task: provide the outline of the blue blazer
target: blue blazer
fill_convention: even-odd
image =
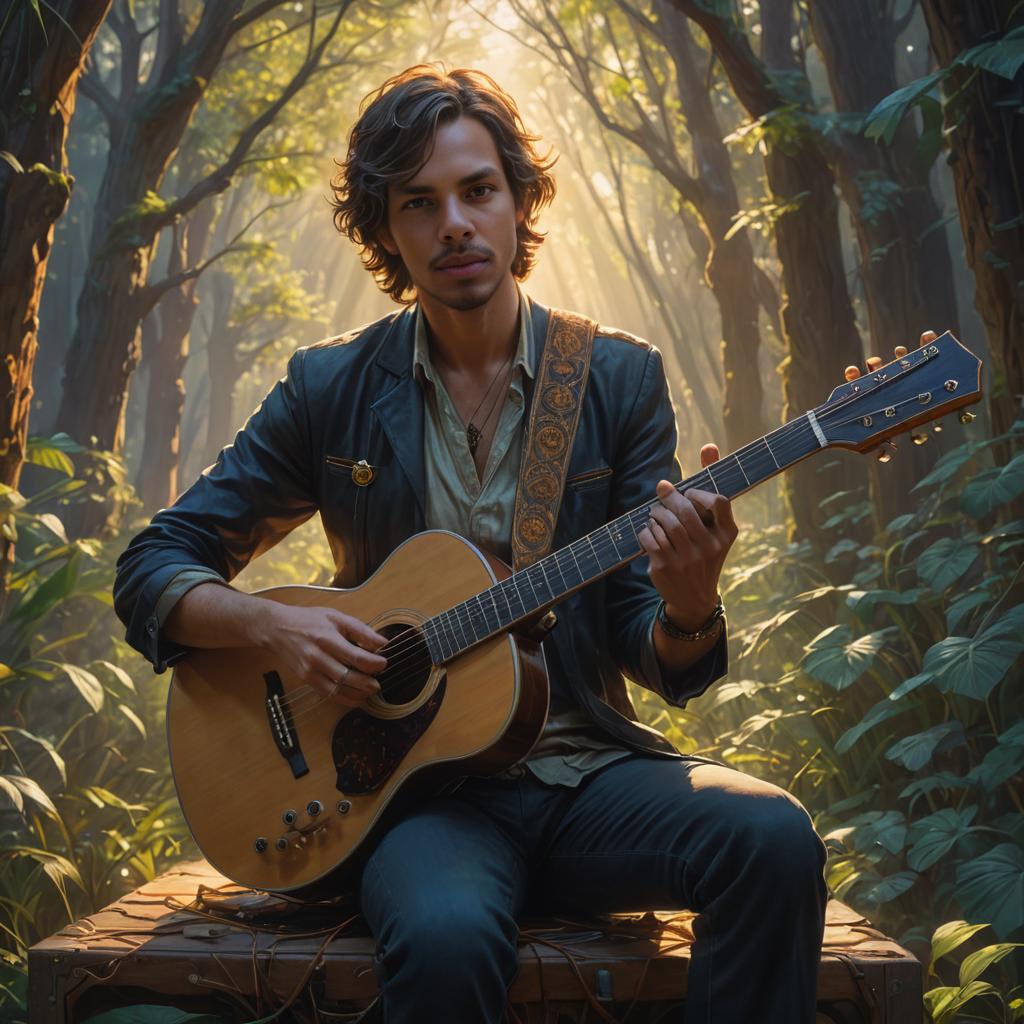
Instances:
[[[219,458],[170,508],[159,511],[119,557],[114,588],[115,610],[127,628],[126,639],[161,672],[189,650],[161,635],[155,607],[166,585],[182,568],[206,567],[229,581],[249,562],[319,510],[336,565],[333,585],[352,588],[370,576],[402,541],[425,528],[422,389],[413,374],[414,311],[406,308],[349,333],[295,351],[285,372]],[[599,328],[554,538],[556,549],[653,498],[658,479],[681,480],[674,413],[659,349],[625,332]],[[642,556],[557,605],[558,622],[543,643],[553,692],[571,695],[599,726],[627,747],[656,756],[681,756],[662,734],[638,722],[625,685],[624,674],[679,708],[726,672],[727,643],[724,631],[713,650],[680,673],[661,670],[649,636],[659,597],[647,574],[647,558]],[[547,334],[549,309],[530,299],[537,365]],[[378,470],[371,485],[355,485],[349,469],[327,459],[370,462]]]

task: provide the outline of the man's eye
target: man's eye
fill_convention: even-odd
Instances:
[[[481,197],[488,192],[493,191],[493,187],[485,184],[481,184],[475,186],[470,190],[471,194],[475,193],[477,197]]]
[[[414,205],[415,204],[428,201],[423,197],[418,197],[411,200],[405,204],[404,208],[409,209],[419,208]]]

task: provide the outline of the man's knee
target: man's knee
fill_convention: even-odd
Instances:
[[[519,926],[511,915],[497,913],[469,903],[451,903],[439,899],[426,901],[418,907],[404,908],[384,935],[378,936],[378,972],[387,977],[401,971],[416,979],[418,984],[435,989],[457,986],[467,978],[494,978],[506,983],[513,977],[518,966],[517,938]]]
[[[823,888],[822,874],[826,858],[826,850],[806,810],[792,797],[780,790],[777,794],[759,798],[749,807],[743,822],[737,831],[756,870],[765,877],[765,883],[784,887],[806,885],[809,879],[816,879]]]

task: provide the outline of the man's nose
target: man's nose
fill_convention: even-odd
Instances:
[[[443,204],[443,215],[439,228],[441,239],[446,242],[462,242],[472,237],[474,233],[474,228],[463,203],[457,197],[453,197]]]

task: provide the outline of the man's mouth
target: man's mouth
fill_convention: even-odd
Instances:
[[[436,268],[441,272],[453,277],[463,277],[470,276],[476,273],[486,265],[488,261],[486,258],[474,256],[466,259],[462,259],[457,262],[453,261]]]

